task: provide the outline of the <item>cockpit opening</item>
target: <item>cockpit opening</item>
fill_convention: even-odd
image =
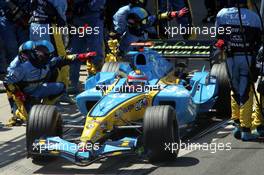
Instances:
[[[146,65],[147,63],[146,62],[146,58],[144,54],[138,54],[136,58],[136,65]]]

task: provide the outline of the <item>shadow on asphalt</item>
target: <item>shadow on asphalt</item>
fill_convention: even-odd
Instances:
[[[226,137],[232,133],[232,129],[230,128],[221,128],[219,131],[219,129],[210,133],[210,135],[208,132],[207,137],[204,137],[198,138],[192,142],[204,143],[208,143],[209,144],[215,142],[215,141]],[[219,132],[220,131],[222,132]]]
[[[0,164],[0,168],[1,168],[19,160],[24,158],[26,155],[26,146],[25,148],[26,143],[25,138],[25,134],[22,134],[12,139],[7,142],[3,143],[0,144],[0,157],[1,159]]]
[[[174,161],[170,162],[166,162],[161,165],[158,165],[158,167],[188,167],[197,165],[200,161],[196,158],[192,157],[179,157]]]
[[[0,143],[0,168],[1,168],[13,163],[25,158],[26,156],[26,138],[25,140],[26,134],[24,133],[18,136],[9,140],[10,141]],[[62,113],[64,119],[65,118],[67,120],[74,119],[80,117],[80,114],[77,109],[74,105],[63,106],[59,105],[61,106],[57,106],[59,111]],[[8,131],[14,129],[14,127],[5,127],[5,125],[1,123],[0,124],[0,132],[3,132]],[[18,126],[21,127],[25,127],[23,126]],[[1,175],[1,171],[0,173]]]
[[[108,158],[99,162],[86,167],[80,167],[74,166],[70,163],[64,160],[60,159],[56,162],[56,166],[52,165],[53,164],[48,164],[35,172],[33,173],[42,174],[59,174],[67,172],[67,173],[72,174],[122,174],[147,174],[152,172],[160,167],[188,167],[196,165],[200,162],[198,159],[191,157],[178,157],[175,161],[169,162],[165,162],[157,164],[150,164],[145,160],[141,159],[136,156],[121,156],[115,157]]]
[[[0,121],[0,132],[8,131],[12,129],[12,128],[7,127],[2,123]]]

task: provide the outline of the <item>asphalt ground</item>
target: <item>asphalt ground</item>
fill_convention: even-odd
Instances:
[[[78,167],[62,159],[57,159],[53,161],[40,164],[36,164],[30,159],[26,159],[25,140],[25,126],[9,128],[3,126],[11,116],[7,99],[5,94],[0,94],[0,174],[51,174],[133,174],[137,175],[142,174],[161,174],[165,175],[169,174],[186,175],[221,175],[225,174],[230,175],[249,175],[253,174],[259,175],[263,174],[264,170],[263,161],[264,163],[264,143],[260,141],[256,142],[244,142],[234,139],[231,134],[232,126],[228,121],[218,119],[216,115],[213,119],[203,119],[201,123],[197,126],[190,136],[185,139],[182,143],[200,145],[194,149],[181,149],[177,160],[170,162],[166,162],[158,164],[150,164],[143,158],[137,156],[131,155],[107,158],[99,161],[87,167]],[[75,106],[61,105],[58,107],[63,114],[64,119],[69,120],[79,119],[81,116]],[[192,0],[194,12],[195,24],[201,26],[201,19],[206,14],[201,0]],[[214,145],[225,145],[225,149],[215,149]],[[203,145],[212,145],[211,150]],[[198,37],[208,39],[208,36],[200,36]]]

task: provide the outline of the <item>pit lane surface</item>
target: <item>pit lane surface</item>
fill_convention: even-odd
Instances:
[[[263,161],[264,163],[264,144],[260,142],[250,142],[246,143],[236,140],[230,134],[233,127],[227,123],[221,123],[221,121],[215,121],[211,123],[212,125],[208,126],[206,122],[192,136],[190,142],[193,143],[225,143],[223,144],[231,143],[231,151],[215,151],[189,150],[181,150],[178,159],[173,162],[167,162],[153,165],[136,156],[129,156],[115,157],[102,160],[87,167],[78,167],[62,159],[58,159],[51,162],[46,162],[41,165],[34,164],[31,159],[26,159],[25,144],[25,127],[21,127],[7,128],[2,126],[4,125],[10,116],[10,110],[5,94],[0,94],[0,174],[14,175],[17,174],[79,174],[133,174],[137,175],[142,174],[154,174],[201,175],[220,175],[224,174],[233,175],[242,175],[255,174],[259,175],[263,174],[264,170]],[[195,8],[194,10],[194,14],[196,24],[200,24],[200,22],[205,13],[202,1],[192,0],[191,2]],[[70,112],[74,113],[70,117],[75,118],[79,116],[78,111],[74,111],[74,106],[62,106],[65,114]],[[206,130],[220,123],[222,124],[217,129],[203,135],[199,136],[202,131]],[[199,36],[199,38],[204,38],[204,36]]]
[[[262,174],[264,171],[263,163],[264,151],[264,144],[255,142],[242,143],[242,142],[234,139],[230,134],[232,127],[227,121],[215,120],[214,121],[210,120],[209,123],[203,122],[202,123],[190,139],[190,141],[185,140],[184,144],[188,142],[196,144],[215,143],[230,144],[231,150],[214,150],[216,149],[204,150],[197,148],[192,150],[186,149],[181,149],[178,160],[171,162],[166,162],[158,164],[150,164],[142,158],[132,155],[126,155],[118,157],[113,157],[104,159],[86,167],[78,167],[62,159],[59,159],[41,164],[34,164],[31,159],[26,159],[25,146],[25,126],[20,127],[8,128],[1,126],[0,129],[0,174],[74,174],[137,174],[166,174],[189,175],[197,175],[212,174],[216,175],[227,174]],[[1,100],[0,110],[1,122],[4,123],[8,118],[9,109],[8,104],[4,97],[6,95],[0,94]],[[62,106],[66,113],[75,108],[74,106]],[[70,117],[75,118],[79,116],[78,112],[76,111]],[[211,128],[214,128],[208,133],[204,133],[201,131],[207,131]]]
[[[179,157],[176,161],[157,164],[150,164],[143,158],[133,155],[125,155],[117,157],[113,157],[100,160],[87,167],[78,167],[69,162],[59,158],[53,161],[45,162],[41,164],[26,158],[25,142],[25,126],[9,128],[3,126],[10,116],[10,111],[7,99],[5,94],[0,94],[0,174],[51,174],[136,174],[166,174],[189,175],[197,175],[212,174],[216,175],[227,174],[262,174],[264,171],[263,163],[264,159],[264,147],[263,143],[244,143],[234,139],[231,134],[232,127],[227,120],[218,119],[216,116],[211,119],[205,116],[201,119],[195,128],[188,137],[183,140],[183,143],[188,144],[202,145],[207,144],[230,144],[232,150],[217,150],[213,148],[209,149],[200,147],[180,149]],[[59,108],[63,115],[64,120],[76,120],[82,117],[74,105],[60,105]],[[201,67],[201,65],[193,65],[193,68],[197,67]]]
[[[9,117],[9,108],[7,100],[5,98],[5,94],[1,94],[1,101],[3,101],[0,106],[1,125],[0,130],[0,174],[31,174],[35,173],[40,174],[54,173],[52,174],[69,173],[78,173],[99,174],[103,173],[112,174],[143,174],[152,172],[154,173],[163,170],[158,170],[168,166],[178,171],[177,168],[179,166],[191,164],[195,165],[199,163],[199,160],[196,158],[187,156],[187,154],[192,151],[186,150],[181,150],[180,154],[181,158],[176,161],[172,163],[167,164],[167,163],[155,165],[150,164],[142,158],[132,155],[126,155],[118,157],[107,158],[97,162],[87,167],[79,167],[72,164],[62,159],[58,159],[50,162],[46,162],[42,164],[34,164],[31,159],[26,159],[25,140],[25,126],[10,128],[5,128],[2,124],[6,122]],[[78,119],[80,115],[74,106],[59,106],[60,109],[63,109],[63,114],[64,119]],[[199,133],[203,130],[209,126],[215,126],[215,124],[220,123],[220,121],[210,121],[210,125],[208,123],[202,122],[198,128],[197,126],[196,132]],[[198,135],[194,133],[193,136],[194,140],[189,141],[197,143],[200,139],[194,139]],[[207,142],[211,142],[211,138]],[[71,115],[65,115],[71,113]]]

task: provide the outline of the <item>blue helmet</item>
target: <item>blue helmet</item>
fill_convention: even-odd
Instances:
[[[141,36],[142,35],[145,28],[148,24],[148,18],[149,14],[148,13],[144,8],[138,7],[133,7],[129,12],[127,18],[127,22],[128,28],[130,33],[137,36]]]
[[[46,40],[35,41],[35,47],[33,52],[34,56],[35,57],[32,57],[30,61],[33,66],[37,68],[41,68],[45,67],[48,63],[54,56],[55,49],[52,43]]]
[[[27,50],[33,50],[35,46],[35,42],[33,41],[28,41],[26,42],[25,42],[22,44],[21,45],[19,48],[19,53]]]
[[[36,41],[36,46],[43,46],[47,48],[49,50],[50,54],[53,54],[55,51],[55,49],[53,45],[50,41],[44,40],[38,40],[40,41]]]
[[[34,56],[32,54],[35,47],[35,42],[33,41],[28,41],[20,45],[18,53],[19,58],[21,62],[24,62],[30,59],[30,57]]]
[[[135,18],[140,21],[144,20],[145,19],[149,16],[148,12],[143,8],[139,7],[135,7],[131,8],[128,14],[128,19],[133,17],[134,18]]]

